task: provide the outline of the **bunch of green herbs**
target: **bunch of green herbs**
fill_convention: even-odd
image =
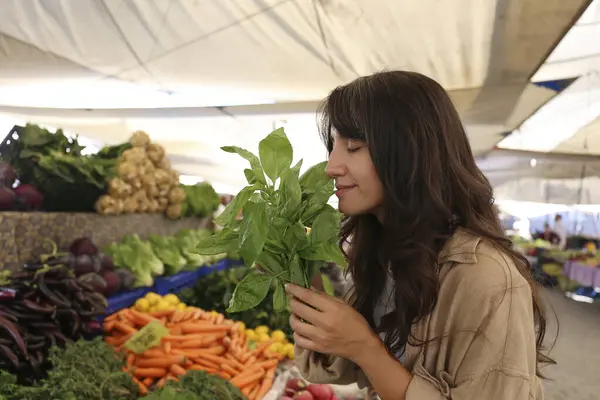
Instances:
[[[32,386],[22,386],[17,384],[17,378],[0,370],[0,399],[13,400],[46,400],[50,399],[73,400],[102,400],[107,399],[124,400],[137,399],[139,390],[128,373],[121,371],[125,364],[125,358],[123,354],[117,353],[100,338],[89,341],[81,340],[67,346],[63,349],[57,348],[51,348],[49,357],[52,367],[49,371],[47,378],[38,382]]]
[[[203,371],[190,371],[177,382],[169,381],[161,388],[144,397],[145,400],[244,400],[246,399],[237,388],[225,380],[217,376],[210,375]]]
[[[333,262],[341,266],[345,264],[345,259],[338,246],[339,238],[340,214],[327,203],[334,192],[334,182],[325,172],[326,162],[315,165],[300,175],[302,160],[292,167],[293,149],[284,131],[281,127],[270,134],[259,143],[259,157],[245,149],[233,146],[223,147],[224,151],[237,154],[250,162],[250,168],[244,170],[248,185],[239,192],[215,222],[224,229],[200,243],[196,251],[201,254],[213,254],[237,252],[250,269],[247,275],[236,287],[228,308],[228,312],[237,312],[254,308],[264,300],[270,289],[274,286],[273,305],[277,311],[287,308],[287,299],[284,288],[286,282],[308,287],[324,262]],[[241,221],[236,218],[241,209],[243,217]],[[311,228],[310,235],[306,230],[307,226]],[[261,268],[252,268],[256,263]]]

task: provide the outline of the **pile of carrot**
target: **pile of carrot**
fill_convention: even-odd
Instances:
[[[227,380],[240,389],[249,400],[261,400],[272,387],[276,368],[282,359],[282,355],[270,353],[267,349],[272,342],[261,343],[251,350],[244,334],[243,326],[225,318],[222,314],[197,309],[156,311],[151,313],[142,313],[132,308],[127,308],[109,316],[104,320],[105,341],[118,351],[122,349],[127,353],[126,369],[140,388],[140,394],[145,395],[151,390],[161,387],[168,380],[176,380],[190,370],[198,370],[217,375]],[[161,339],[161,344],[140,354],[136,354],[124,348],[123,344],[135,333],[152,321],[159,321],[169,330],[169,334]]]

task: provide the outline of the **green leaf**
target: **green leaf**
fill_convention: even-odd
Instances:
[[[267,204],[264,202],[252,203],[254,202],[247,202],[243,209],[243,217],[240,232],[241,237],[240,244],[240,255],[248,267],[252,266],[264,247],[269,229],[267,210]]]
[[[314,190],[332,181],[332,179],[327,175],[326,171],[327,161],[315,165],[309,168],[300,178],[300,183],[303,189],[306,188],[310,190]]]
[[[338,245],[330,242],[331,243],[323,243],[315,245],[312,245],[305,249],[299,252],[300,257],[307,260],[320,261],[332,262],[342,267],[346,265],[346,260]]]
[[[287,169],[282,175],[279,190],[282,194],[283,198],[283,204],[282,215],[288,218],[296,214],[301,204],[302,198],[302,193],[298,178],[294,172],[291,169]]]
[[[257,181],[263,184],[266,184],[266,181],[261,163],[258,157],[249,151],[245,149],[235,146],[225,146],[220,149],[229,153],[236,153],[249,162],[251,166],[251,169]]]
[[[310,287],[303,267],[303,264],[297,252],[292,258],[289,265],[290,279],[291,283],[303,287]]]
[[[295,175],[299,177],[300,175],[300,171],[303,163],[303,159],[300,159],[296,165],[295,165],[291,168]]]
[[[195,250],[197,254],[206,255],[215,255],[229,252],[235,250],[239,247],[239,233],[226,228],[220,232],[204,239],[196,246]]]
[[[244,174],[248,183],[252,185],[253,184],[257,182],[256,176],[252,170],[250,169],[244,169]]]
[[[324,290],[325,290],[325,293],[331,296],[335,296],[335,291],[333,286],[329,278],[326,274],[321,274],[322,281]]]
[[[258,257],[256,263],[262,267],[266,272],[274,276],[282,277],[280,278],[285,281],[289,280],[289,271],[284,270],[282,258],[278,255],[266,250],[263,250]]]
[[[248,201],[254,192],[256,190],[254,186],[247,186],[240,191],[233,199],[228,205],[222,213],[215,219],[215,223],[222,226],[226,227],[230,225],[235,221],[237,216],[239,212],[245,205]]]
[[[340,222],[339,215],[335,210],[331,209],[321,213],[317,216],[312,224],[311,232],[309,237],[311,245],[313,245],[335,241],[339,236]]]
[[[298,222],[287,228],[284,234],[283,240],[287,247],[287,251],[291,254],[295,253],[308,247],[310,243],[309,244],[309,239],[306,233],[306,229],[302,223]]]
[[[276,279],[275,290],[273,296],[273,306],[276,311],[281,311],[287,308],[288,302],[287,295],[283,284],[280,280]]]
[[[260,141],[259,146],[259,154],[261,163],[265,173],[271,180],[274,183],[284,170],[289,169],[293,159],[293,149],[285,133],[283,128],[279,128]]]
[[[251,269],[251,270],[242,281],[239,282],[235,289],[228,308],[226,312],[230,313],[239,312],[251,309],[259,305],[268,294],[272,281],[272,277],[261,273],[255,269]]]

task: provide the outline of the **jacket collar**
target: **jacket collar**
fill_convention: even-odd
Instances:
[[[444,245],[438,256],[438,260],[441,265],[449,262],[473,264],[477,262],[476,249],[480,242],[481,238],[471,233],[462,227],[458,227],[454,233]]]

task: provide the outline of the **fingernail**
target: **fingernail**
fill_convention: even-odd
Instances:
[[[289,290],[290,285],[289,284],[285,284],[284,287],[286,291],[290,291]]]

